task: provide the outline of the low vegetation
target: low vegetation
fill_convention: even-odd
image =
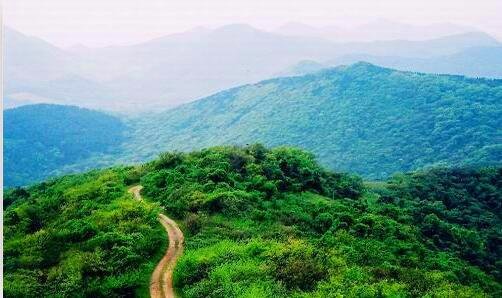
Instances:
[[[440,169],[397,176],[386,183],[363,184],[360,178],[351,175],[330,173],[319,167],[311,154],[293,148],[277,148],[269,150],[257,144],[243,148],[220,147],[186,154],[176,153],[163,154],[159,159],[146,165],[141,181],[147,197],[157,200],[184,225],[187,236],[186,249],[175,271],[175,284],[185,297],[335,297],[339,295],[363,297],[390,296],[471,297],[498,296],[501,292],[501,234],[500,207],[502,174],[500,169],[468,170],[454,170]]]
[[[155,218],[160,207],[179,223],[185,235],[185,250],[175,269],[174,284],[181,297],[500,297],[502,293],[502,227],[501,223],[502,169],[497,167],[448,169],[439,168],[397,175],[385,182],[365,182],[357,176],[326,171],[316,161],[313,155],[302,150],[288,147],[267,148],[260,145],[251,145],[244,147],[217,147],[189,153],[171,152],[161,154],[157,159],[138,167],[118,168],[65,177],[26,188],[9,190],[5,199],[5,292],[7,297],[23,296],[30,293],[67,296],[144,296],[149,276],[160,256],[155,254],[163,247],[163,232]],[[126,185],[142,184],[145,202],[134,201],[126,192]]]
[[[113,170],[95,171],[81,175],[68,176],[26,188],[12,189],[6,192],[4,200],[4,297],[120,297],[147,294],[149,277],[165,246],[165,235],[156,218],[160,209],[156,204],[134,201],[126,191],[127,169],[118,168]]]

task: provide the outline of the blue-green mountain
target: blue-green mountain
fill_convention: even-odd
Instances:
[[[70,106],[39,104],[10,109],[4,111],[4,185],[8,186],[17,185],[22,185],[70,171],[63,168],[79,164],[75,170],[87,169],[81,164],[85,160],[92,159],[88,167],[96,167],[104,162],[102,155],[108,155],[117,152],[125,137],[126,127],[121,120],[115,117],[101,112]]]
[[[142,158],[150,158],[162,150],[187,150],[220,144],[242,144],[258,142],[273,146],[280,145],[295,145],[312,151],[326,167],[338,170],[356,172],[368,178],[382,178],[398,171],[407,171],[437,164],[458,165],[467,163],[482,164],[502,161],[502,80],[475,79],[459,76],[435,75],[397,71],[364,63],[360,63],[345,67],[338,67],[299,77],[279,78],[231,89],[166,112],[133,121],[133,142],[128,145],[127,153]]]
[[[53,112],[46,112],[47,106],[37,106],[5,111],[6,146],[5,151],[5,174],[7,186],[18,185],[61,173],[124,162],[143,162],[166,150],[189,150],[224,144],[243,144],[259,142],[269,146],[292,145],[312,151],[325,168],[357,173],[368,179],[378,179],[387,177],[395,172],[408,171],[439,164],[448,166],[496,164],[502,162],[502,80],[469,78],[461,76],[437,75],[398,71],[364,63],[329,69],[305,76],[278,78],[230,89],[168,111],[123,119],[75,108],[53,106]],[[88,115],[101,115],[106,121],[97,121]],[[51,134],[52,143],[46,144],[45,134]],[[62,112],[69,109],[72,113]]]

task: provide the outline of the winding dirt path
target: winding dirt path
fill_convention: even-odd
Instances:
[[[183,247],[184,237],[182,232],[179,228],[175,221],[174,221],[163,214],[159,214],[159,220],[168,234],[169,244],[167,251],[161,260],[157,265],[150,279],[150,297],[155,298],[161,298],[166,297],[171,298],[175,297],[172,278],[175,265],[177,260],[183,251]],[[143,186],[140,185],[129,188],[129,192],[133,194],[134,198],[140,202],[142,199],[140,192]]]
[[[133,194],[135,200],[142,201],[142,196],[141,198],[140,192],[143,188],[143,186],[139,185],[129,188],[128,192]]]

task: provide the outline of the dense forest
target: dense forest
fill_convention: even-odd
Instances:
[[[28,187],[8,190],[5,197],[4,236],[4,288],[6,297],[51,295],[96,297],[147,296],[148,277],[160,256],[158,252],[165,248],[164,235],[156,216],[160,209],[179,223],[185,235],[185,250],[175,269],[174,284],[181,297],[397,297],[500,297],[502,293],[502,220],[502,167],[468,168],[436,168],[396,175],[384,182],[366,182],[356,175],[328,171],[319,164],[311,153],[292,147],[267,148],[261,145],[250,145],[245,147],[216,147],[188,153],[168,152],[145,164],[133,167],[120,167],[58,178]],[[126,191],[128,185],[142,184],[145,201],[135,201]]]
[[[80,171],[98,166],[107,160],[101,160],[103,155],[108,155],[116,151],[125,138],[126,127],[120,119],[104,113],[76,107],[47,104],[30,105],[4,111],[4,185],[8,186],[23,185],[42,180],[48,177],[71,171],[70,169],[62,170],[66,167],[71,167],[91,158],[87,167],[82,164],[75,168]]]
[[[163,151],[174,150],[188,151],[218,145],[242,145],[257,142],[270,146],[295,146],[314,152],[324,166],[332,170],[354,172],[368,179],[386,179],[396,172],[406,172],[430,166],[447,165],[460,166],[467,165],[500,164],[502,157],[501,134],[502,120],[502,80],[475,79],[458,76],[423,74],[397,71],[359,62],[351,66],[329,69],[305,76],[273,79],[256,84],[237,87],[168,111],[120,119],[103,113],[68,106],[34,105],[5,111],[5,186],[23,185],[56,175],[122,163],[143,162],[153,158]]]
[[[132,158],[152,158],[161,150],[188,150],[226,144],[245,144],[259,142],[270,146],[291,145],[306,149],[316,154],[323,165],[333,170],[355,172],[369,179],[384,179],[396,172],[405,172],[435,165],[491,164],[502,160],[501,132],[502,122],[502,80],[474,79],[458,76],[424,74],[398,71],[379,67],[365,63],[358,63],[351,66],[334,68],[304,76],[274,79],[225,91],[212,96],[160,114],[140,118],[130,123],[133,128],[132,142],[126,144],[128,155]]]

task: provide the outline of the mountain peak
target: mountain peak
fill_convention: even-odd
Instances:
[[[350,72],[356,71],[373,72],[390,71],[394,71],[391,69],[387,68],[376,65],[369,62],[363,61],[359,61],[352,64],[335,67],[335,69]]]
[[[369,62],[363,61],[359,61],[349,66],[353,68],[370,68],[368,67],[375,68],[383,68],[378,66],[377,66]]]

